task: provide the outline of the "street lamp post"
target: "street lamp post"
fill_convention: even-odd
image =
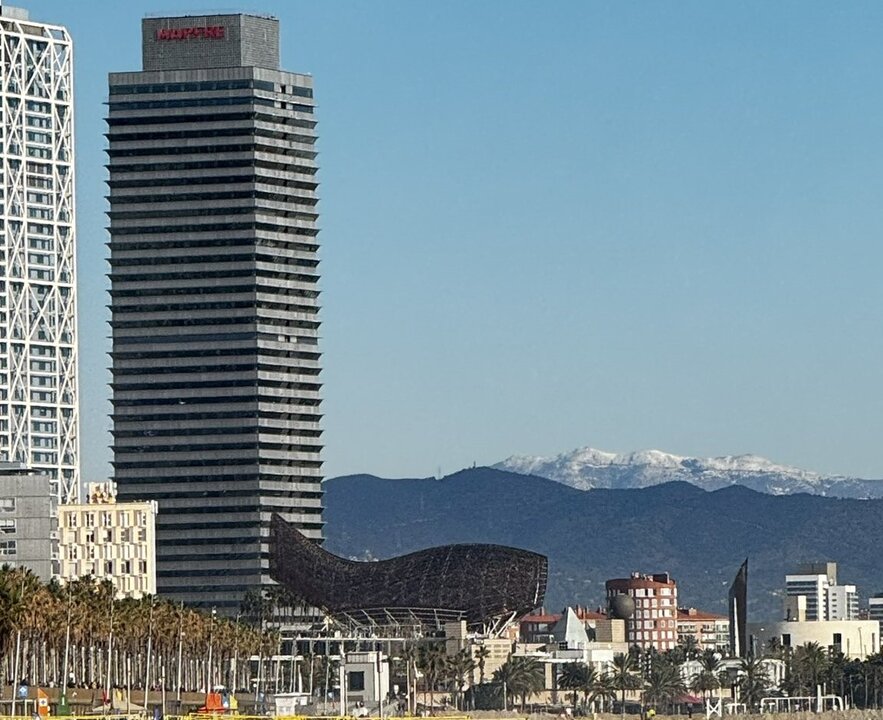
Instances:
[[[212,691],[212,664],[213,642],[213,628],[216,615],[216,608],[212,606],[211,614],[209,634],[206,680],[206,695]]]

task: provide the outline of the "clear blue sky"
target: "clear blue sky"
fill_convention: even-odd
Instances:
[[[320,124],[326,474],[369,472],[389,476],[423,476],[496,461],[512,453],[548,454],[586,444],[615,451],[652,448],[699,456],[751,452],[819,471],[883,477],[880,436],[883,425],[883,181],[883,4],[876,2],[667,2],[663,3],[491,1],[244,2],[220,8],[270,12],[282,20],[284,68],[314,74]],[[143,3],[102,0],[22,0],[35,18],[68,25],[76,41],[80,339],[84,479],[105,477],[109,458],[103,123],[107,71],[140,69],[140,16],[219,9],[217,2]]]

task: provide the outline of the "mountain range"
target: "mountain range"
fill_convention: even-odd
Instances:
[[[788,495],[799,493],[846,498],[883,498],[883,481],[821,474],[777,463],[755,455],[742,455],[707,458],[680,456],[656,450],[620,454],[584,447],[552,457],[512,456],[493,466],[498,469],[547,478],[581,490],[598,488],[617,489],[642,488],[673,481],[683,481],[707,490],[717,490],[734,484],[772,495]]]
[[[637,489],[578,489],[547,479],[488,468],[474,468],[440,479],[384,479],[364,474],[331,479],[325,482],[326,548],[343,556],[359,559],[384,558],[443,543],[499,543],[541,552],[550,559],[546,607],[558,610],[567,604],[598,605],[603,602],[605,579],[628,576],[632,572],[670,572],[679,584],[679,604],[725,614],[727,590],[743,558],[749,557],[749,616],[760,621],[781,617],[784,576],[802,561],[838,560],[840,582],[856,584],[865,598],[883,590],[883,566],[879,561],[879,547],[883,546],[883,500],[842,499],[805,494],[769,495],[735,484],[711,492],[681,481]]]

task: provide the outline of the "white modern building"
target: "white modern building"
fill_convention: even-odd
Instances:
[[[0,223],[0,278],[0,461],[13,462],[49,475],[52,492],[61,503],[78,500],[79,467],[74,189],[74,143],[72,42],[65,28],[30,20],[25,10],[3,6],[0,10],[0,116],[2,120]]]
[[[115,586],[117,596],[138,598],[156,593],[155,533],[157,506],[156,501],[138,502],[116,502],[114,486],[110,483],[89,484],[87,504],[68,504],[59,506],[61,576],[64,581],[89,575],[101,580],[110,580]]]
[[[852,620],[858,618],[858,593],[855,585],[838,585],[837,580],[837,564],[833,562],[803,564],[799,569],[798,573],[786,575],[786,619],[814,621],[821,620]],[[805,597],[805,618],[793,614],[795,598]],[[792,616],[787,616],[790,609]]]
[[[389,696],[390,686],[389,660],[387,656],[378,651],[348,652],[340,666],[341,679],[340,686],[340,714],[359,717],[371,715],[383,716],[388,713],[382,706]]]
[[[754,647],[760,648],[768,645],[770,639],[775,638],[785,647],[796,648],[807,643],[816,643],[826,650],[840,651],[849,659],[861,660],[880,651],[879,622],[872,620],[843,620],[795,621],[749,624],[749,632]]]
[[[883,631],[883,595],[878,595],[872,598],[869,598],[868,603],[868,615],[869,619],[878,621],[880,625],[880,630]]]
[[[858,605],[859,605],[857,589],[855,585],[835,585],[827,589],[827,616],[829,620],[851,620],[858,619],[859,615]]]

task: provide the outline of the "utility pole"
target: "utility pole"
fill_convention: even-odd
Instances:
[[[152,631],[154,608],[154,598],[151,596],[148,627],[147,652],[145,672],[143,704],[146,710],[149,701],[150,681],[151,658],[152,648]]]
[[[107,702],[103,703],[103,713],[107,714],[107,703],[112,703],[111,686],[112,656],[113,634],[113,622],[114,608],[115,590],[111,585],[110,592],[110,622],[108,640],[108,648],[107,669],[105,685]]]
[[[216,615],[216,608],[212,606],[210,624],[208,650],[208,657],[206,677],[206,695],[212,691],[212,663],[213,641],[213,628]]]
[[[19,676],[20,668],[21,631],[21,622],[20,619],[17,623],[16,644],[14,664],[14,668],[13,691],[11,709],[11,715],[15,716],[16,701],[20,680]],[[24,576],[22,580],[19,599],[19,605],[23,602],[24,584]]]
[[[63,666],[63,673],[61,697],[62,702],[66,704],[66,695],[68,684],[69,673],[68,669],[70,641],[72,606],[72,593],[70,584],[68,584],[68,603],[66,624],[65,643]]]
[[[179,612],[179,625],[178,642],[177,665],[177,691],[176,695],[177,705],[177,712],[180,713],[182,684],[182,666],[183,634],[183,602],[182,600]]]

